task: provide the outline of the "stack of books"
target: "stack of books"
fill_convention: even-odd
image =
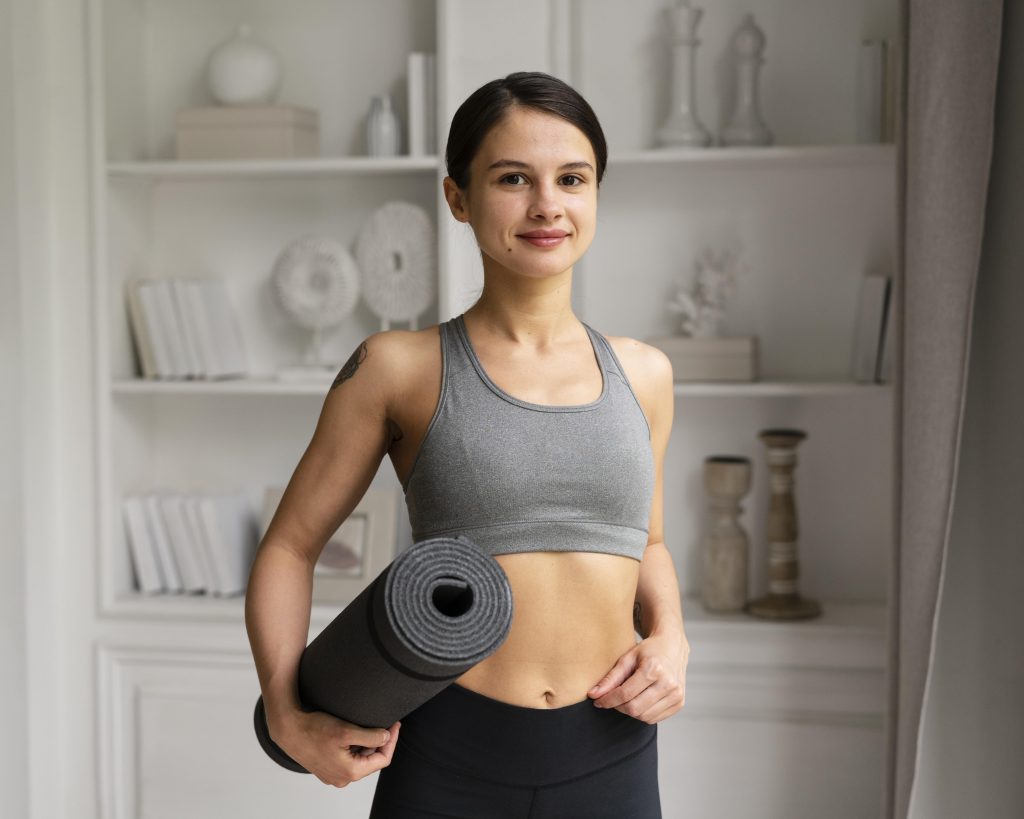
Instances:
[[[207,593],[219,596],[233,596],[244,592],[258,543],[256,523],[241,492],[192,495],[172,492],[151,492],[124,496],[122,503],[123,518],[138,591],[145,593]]]
[[[241,377],[247,374],[246,356],[238,320],[230,303],[223,280],[213,277],[154,278],[135,276],[126,282],[126,295],[132,333],[143,377],[147,379],[215,379]]]

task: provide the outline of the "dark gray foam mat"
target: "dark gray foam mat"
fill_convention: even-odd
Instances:
[[[319,710],[365,727],[388,728],[499,648],[510,632],[513,610],[511,586],[499,563],[464,535],[420,540],[392,561],[304,650],[298,669],[299,696],[305,710]],[[279,748],[268,735],[261,696],[254,715],[257,736],[264,750],[280,765],[299,772],[307,771]]]

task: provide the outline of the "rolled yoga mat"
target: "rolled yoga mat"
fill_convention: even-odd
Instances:
[[[394,559],[304,650],[298,668],[298,694],[304,711],[322,711],[367,728],[387,728],[441,691],[462,674],[497,650],[509,634],[513,611],[512,591],[505,572],[494,558],[463,535],[420,540]],[[254,717],[256,734],[263,749],[277,763],[295,772],[309,772],[280,748],[269,735],[262,696],[257,701]]]

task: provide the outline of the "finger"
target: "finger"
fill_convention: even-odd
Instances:
[[[641,713],[638,718],[646,722],[651,723],[656,722],[668,716],[676,710],[677,703],[671,695],[667,694]]]
[[[621,657],[609,671],[588,693],[594,699],[602,696],[610,690],[619,685],[633,673],[636,667],[635,655],[631,651]]]
[[[401,725],[400,722],[396,722],[391,729],[391,739],[380,749],[389,764],[391,760],[398,740]]]
[[[614,708],[637,697],[654,683],[638,670],[618,687],[611,690],[594,702],[601,707]]]
[[[648,709],[664,696],[664,693],[657,684],[652,684],[635,696],[627,699],[618,705],[612,707],[627,715],[637,717]]]
[[[370,749],[364,755],[356,757],[355,761],[359,767],[362,775],[374,772],[390,764],[397,743],[400,730],[400,724],[396,724],[391,731],[391,737],[387,743],[378,749]]]

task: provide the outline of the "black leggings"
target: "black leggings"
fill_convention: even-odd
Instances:
[[[502,702],[453,683],[401,720],[401,728],[391,763],[379,772],[369,819],[661,819],[657,755],[657,724],[649,724],[611,708],[599,708],[589,699],[554,709],[524,707]]]

